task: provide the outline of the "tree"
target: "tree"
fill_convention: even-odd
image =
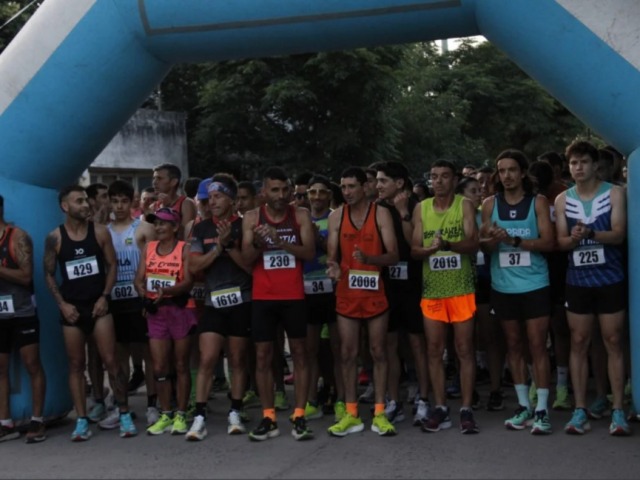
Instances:
[[[0,26],[5,25],[0,31],[0,55],[7,46],[32,15],[39,3],[32,4],[32,2],[25,0],[5,0],[0,5]],[[9,22],[13,17],[26,7],[27,7],[21,14]]]

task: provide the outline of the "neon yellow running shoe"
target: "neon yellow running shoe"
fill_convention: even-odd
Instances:
[[[187,422],[186,415],[183,413],[177,413],[174,417],[171,433],[173,435],[182,435],[186,434],[189,428]]]
[[[341,401],[336,401],[334,405],[334,414],[335,422],[340,422],[342,419],[346,414],[346,406],[345,402]]]
[[[173,425],[174,419],[167,414],[163,412],[158,420],[154,424],[147,428],[147,434],[154,435],[160,435],[168,431],[171,431]]]
[[[373,432],[377,433],[381,436],[392,436],[397,434],[396,430],[394,426],[388,419],[384,412],[376,414],[372,422],[371,429]]]
[[[364,429],[364,425],[362,421],[359,417],[355,417],[349,413],[345,413],[345,414],[340,421],[328,428],[328,433],[331,435],[341,437],[354,433],[362,432]]]

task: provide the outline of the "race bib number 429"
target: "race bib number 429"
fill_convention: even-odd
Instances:
[[[94,256],[66,262],[65,266],[68,278],[71,280],[82,278],[98,274],[99,270],[96,256]]]

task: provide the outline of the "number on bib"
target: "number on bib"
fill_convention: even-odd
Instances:
[[[138,294],[134,287],[132,283],[123,283],[121,284],[117,284],[112,288],[111,294],[112,300],[120,300],[136,298],[138,297]]]
[[[573,252],[573,259],[575,267],[582,267],[596,265],[600,265],[605,263],[605,254],[603,246],[595,246],[591,247],[578,249]]]
[[[204,300],[206,296],[206,289],[204,284],[200,283],[195,283],[192,288],[190,294],[193,299],[200,302],[204,301]]]
[[[408,262],[399,262],[396,264],[388,267],[389,271],[389,278],[393,280],[408,280]]]
[[[333,292],[333,285],[331,280],[327,277],[322,277],[318,278],[304,278],[304,288],[305,294],[320,294],[329,293]]]
[[[66,262],[65,266],[68,278],[71,280],[82,278],[98,274],[99,270],[96,256],[92,256],[85,258]]]
[[[378,290],[379,286],[379,272],[370,271],[350,270],[348,277],[349,287],[350,289],[369,290]]]
[[[176,282],[176,277],[172,277],[159,275],[149,275],[147,278],[147,291],[156,291],[162,288],[162,289],[175,286]]]
[[[240,287],[233,287],[227,289],[214,291],[210,293],[211,302],[214,308],[225,308],[238,305],[243,303]]]
[[[284,269],[292,269],[296,267],[296,259],[294,255],[290,254],[283,250],[279,250],[277,251],[270,251],[264,252],[263,257],[263,263],[265,270]]]
[[[485,265],[485,256],[483,252],[478,250],[476,260],[476,264],[477,266],[481,266]]]
[[[461,259],[460,254],[452,254],[450,255],[444,255],[432,256],[429,258],[429,262],[431,271],[442,271],[457,270],[461,269]]]
[[[516,251],[500,252],[499,257],[499,261],[500,267],[505,268],[510,268],[527,267],[531,266],[530,252],[526,251],[518,250],[514,250]]]
[[[12,296],[10,295],[6,295],[8,296],[0,296],[0,314],[14,314],[15,310]]]

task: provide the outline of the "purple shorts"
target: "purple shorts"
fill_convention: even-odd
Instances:
[[[164,305],[159,307],[157,312],[154,314],[147,312],[148,335],[150,339],[177,340],[187,337],[194,328],[197,323],[196,316],[191,309],[180,307],[173,305]]]

